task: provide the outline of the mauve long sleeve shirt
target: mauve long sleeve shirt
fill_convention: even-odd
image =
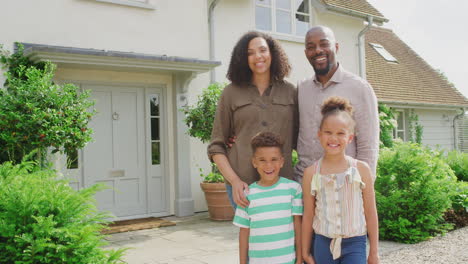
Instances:
[[[314,76],[304,80],[298,84],[299,130],[297,149],[299,157],[299,161],[295,168],[295,176],[298,181],[302,180],[304,170],[318,160],[323,156],[323,150],[317,135],[322,117],[321,110],[322,103],[329,97],[334,96],[340,96],[348,99],[353,107],[354,111],[353,117],[356,123],[354,140],[347,146],[346,154],[352,157],[365,162],[370,166],[374,180],[375,178],[376,163],[378,158],[379,144],[379,123],[377,99],[371,86],[367,81],[356,75],[347,71],[340,64],[330,80],[323,86]]]

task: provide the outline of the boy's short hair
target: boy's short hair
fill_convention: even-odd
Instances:
[[[257,148],[266,147],[278,147],[282,153],[283,149],[283,142],[280,137],[276,134],[271,132],[260,132],[252,138],[251,143],[251,147],[254,154],[257,149]]]

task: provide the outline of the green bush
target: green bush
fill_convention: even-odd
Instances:
[[[450,168],[441,157],[440,153],[415,143],[401,142],[395,142],[393,149],[385,148],[381,150],[377,172],[377,179],[375,185],[381,238],[400,242],[411,243],[422,241],[438,234],[443,233],[450,229],[452,225],[445,222],[442,215],[452,206],[451,198],[455,195],[454,191],[456,182],[456,178]]]
[[[397,127],[397,123],[395,117],[394,111],[390,108],[383,104],[379,103],[378,107],[380,124],[380,147],[392,147],[393,145],[393,130]]]
[[[452,204],[452,208],[445,212],[444,218],[448,223],[452,223],[456,228],[460,228],[468,226],[468,182],[462,181],[458,181],[456,186],[455,193],[451,198]]]
[[[463,181],[468,182],[468,153],[464,153],[456,150],[454,150],[447,153],[446,160],[447,164],[450,166],[454,173],[457,177],[459,181]]]
[[[84,147],[86,143],[90,141],[92,132],[88,127],[88,123],[95,111],[91,110],[94,102],[89,99],[89,91],[81,91],[77,86],[70,84],[59,85],[53,82],[56,65],[47,62],[40,65],[35,65],[22,55],[23,47],[19,46],[18,52],[12,55],[2,50],[0,45],[0,62],[8,69],[5,89],[0,89],[0,147],[0,163],[6,161],[20,162],[24,156],[36,149],[40,150],[35,158],[39,160],[44,161],[47,148],[53,152],[62,151],[68,154],[73,154],[76,150]]]
[[[212,127],[214,122],[214,118],[216,113],[217,104],[221,95],[224,84],[217,83],[213,83],[204,89],[202,93],[198,98],[195,106],[188,106],[182,110],[186,116],[185,122],[188,127],[188,134],[193,137],[200,139],[203,143],[209,142],[211,138]]]
[[[66,180],[56,180],[56,174],[49,170],[38,170],[33,163],[24,162],[16,165],[6,162],[0,166],[0,263],[34,264],[51,263],[74,263],[79,264],[122,263],[121,258],[124,250],[106,251],[101,248],[105,243],[100,231],[106,223],[104,214],[98,213],[92,197],[102,187],[96,186],[78,191],[73,190]]]

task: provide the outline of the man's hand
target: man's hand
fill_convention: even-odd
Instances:
[[[303,259],[305,263],[310,264],[315,264],[315,262],[313,258],[310,254],[306,255],[303,255]]]
[[[233,137],[229,137],[226,143],[226,144],[228,148],[232,148],[233,144],[235,143],[237,138],[236,136],[231,136]]]
[[[232,184],[233,197],[234,201],[236,204],[245,208],[246,207],[249,205],[249,202],[246,197],[246,193],[249,193],[248,184],[239,179],[239,180],[233,183]]]

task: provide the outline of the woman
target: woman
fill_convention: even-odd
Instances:
[[[291,151],[296,146],[298,123],[297,100],[297,93],[294,85],[284,80],[291,70],[287,57],[277,41],[268,35],[260,32],[248,32],[242,36],[233,49],[227,77],[232,82],[225,87],[218,103],[208,154],[211,160],[215,162],[226,181],[226,185],[231,203],[245,207],[249,204],[243,193],[248,191],[248,185],[259,179],[258,175],[251,162],[252,152],[250,148],[250,141],[257,133],[266,131],[279,134],[284,141],[284,153],[285,163],[279,175],[290,179],[294,178],[291,157]],[[236,141],[231,148],[227,148],[226,143],[232,136],[236,136]]]

